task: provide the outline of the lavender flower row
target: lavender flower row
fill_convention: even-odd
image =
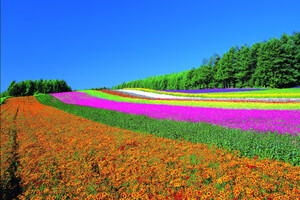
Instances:
[[[238,128],[245,131],[249,130],[267,132],[277,132],[281,134],[285,134],[289,133],[295,135],[300,135],[300,110],[263,110],[253,109],[249,110],[245,109],[233,109],[211,108],[207,108],[184,106],[163,105],[145,104],[123,102],[119,102],[97,98],[80,92],[67,92],[65,93],[57,93],[52,95],[65,103],[107,109],[132,114],[148,116],[152,118],[165,119],[180,121],[199,122],[204,122],[231,128]]]

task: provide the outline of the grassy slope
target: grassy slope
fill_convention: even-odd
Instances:
[[[153,104],[177,105],[189,106],[202,107],[225,108],[232,109],[268,109],[289,110],[296,110],[300,109],[300,102],[296,103],[284,103],[280,104],[270,103],[261,103],[255,102],[257,103],[249,102],[229,102],[223,103],[225,102],[207,101],[175,101],[153,100],[137,99],[122,97],[105,93],[100,91],[88,90],[83,90],[78,92],[84,92],[93,96],[114,101],[138,103]]]
[[[149,89],[141,88],[123,88],[126,89],[131,89],[157,93],[162,94],[166,94],[178,96],[196,97],[211,98],[300,98],[300,88],[279,89],[264,90],[254,91],[232,92],[228,92],[210,93],[197,93],[199,94],[183,93],[170,92],[158,91]]]
[[[43,94],[36,96],[37,99],[40,103],[51,106],[64,111],[70,113],[101,123],[108,125],[135,131],[143,132],[166,138],[175,139],[179,139],[183,138],[187,141],[195,143],[205,143],[209,145],[216,145],[217,147],[239,152],[240,155],[252,158],[257,155],[261,158],[275,159],[275,160],[288,162],[294,165],[300,166],[300,136],[295,136],[291,137],[273,133],[259,133],[241,131],[236,129],[225,129],[219,126],[203,123],[197,123],[181,122],[155,119],[144,116],[127,114],[109,110],[88,107],[68,104],[63,103],[52,96]]]

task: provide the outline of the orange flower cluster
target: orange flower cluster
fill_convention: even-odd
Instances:
[[[210,148],[205,144],[198,144],[156,137],[151,135],[110,127],[72,115],[37,102],[34,97],[9,98],[6,103],[1,106],[1,121],[5,124],[1,130],[1,157],[2,155],[2,144],[4,144],[3,153],[9,161],[11,139],[13,132],[18,147],[17,152],[18,168],[15,172],[16,177],[21,177],[20,185],[24,191],[19,195],[20,199],[123,199],[253,199],[295,199],[300,198],[300,167],[294,167],[287,163],[267,160],[243,158],[215,146]]]

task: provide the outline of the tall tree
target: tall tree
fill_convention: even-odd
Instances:
[[[249,82],[251,77],[251,72],[250,67],[251,69],[250,62],[250,50],[249,46],[245,45],[243,45],[239,51],[234,55],[236,55],[235,67],[236,71],[234,77],[235,75],[236,82],[236,86],[237,88],[248,87]]]
[[[29,81],[26,80],[24,81],[22,81],[18,83],[19,90],[19,94],[16,96],[27,96],[30,94],[27,94],[26,89],[26,83]]]
[[[191,89],[192,85],[191,84],[192,76],[193,78],[195,69],[193,67],[191,70],[190,69],[186,75],[185,82],[184,83],[185,89]]]
[[[216,79],[219,83],[219,87],[224,88],[234,87],[235,82],[234,77],[234,70],[233,66],[234,62],[234,56],[236,49],[236,47],[232,47],[227,53],[225,53],[219,62],[219,66],[215,77]]]
[[[33,95],[35,90],[34,82],[31,80],[27,80],[26,82],[25,80],[26,90],[26,94],[24,95],[28,96]]]
[[[258,53],[261,45],[261,43],[256,43],[250,47],[250,51],[249,62],[249,68],[251,76],[249,82],[249,86],[254,88],[256,80],[260,78],[256,76],[260,75],[256,73],[255,73],[257,66],[258,59],[259,55]]]
[[[12,81],[7,90],[8,95],[11,96],[18,96],[20,94],[19,87],[18,83],[17,83],[14,81]]]
[[[208,88],[216,88],[217,86],[217,81],[215,77],[216,74],[219,66],[219,62],[221,58],[217,53],[215,53],[212,58],[211,60],[212,60],[211,70],[212,76],[211,82],[209,83]]]
[[[271,63],[269,59],[269,49],[267,45],[267,43],[263,42],[260,46],[258,53],[257,66],[254,74],[255,78],[255,86],[261,86],[265,87],[269,85],[268,76],[269,78],[269,71]]]
[[[274,75],[275,80],[275,87],[291,87],[300,83],[300,52],[300,48],[297,47],[292,37],[287,38],[287,41],[285,37],[284,38],[284,39],[280,41],[280,47],[278,48],[279,54],[274,60],[274,65],[277,71],[276,71]]]

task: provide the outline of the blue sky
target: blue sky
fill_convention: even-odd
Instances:
[[[15,81],[43,79],[63,79],[74,89],[86,89],[105,86],[109,87],[129,81],[154,76],[184,71],[201,66],[203,58],[208,58],[215,53],[221,55],[227,51],[233,46],[246,44],[250,45],[275,37],[279,38],[284,33],[291,34],[295,31],[300,31],[300,0],[245,1],[219,0],[96,0],[51,0],[46,1],[34,0],[1,1],[1,91],[6,90],[11,81]]]

